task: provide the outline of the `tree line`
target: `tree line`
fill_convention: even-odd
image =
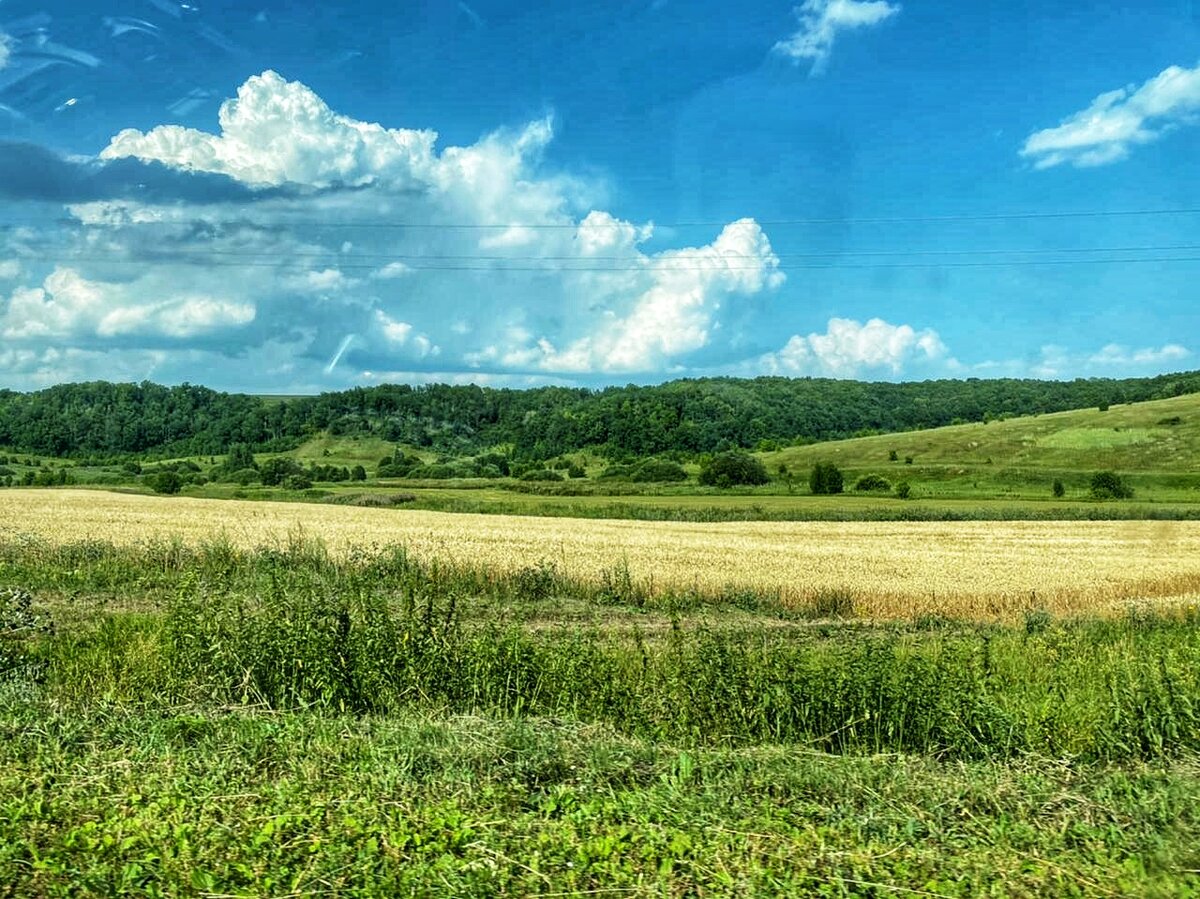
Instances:
[[[506,445],[515,459],[542,460],[585,449],[597,450],[615,460],[669,453],[714,453],[740,448],[769,449],[774,446],[1155,399],[1200,391],[1200,371],[1147,378],[1046,381],[1027,379],[976,379],[894,383],[775,377],[687,379],[651,386],[588,388],[545,387],[523,390],[441,385],[385,385],[302,397],[276,398],[224,393],[194,385],[120,384],[97,382],[60,385],[31,393],[0,391],[0,446],[57,457],[214,455],[242,443],[258,451],[285,451],[318,432],[370,436],[461,455]]]

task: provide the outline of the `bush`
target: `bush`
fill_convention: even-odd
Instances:
[[[811,492],[815,495],[830,495],[843,493],[844,487],[843,474],[837,466],[829,462],[819,462],[814,466],[810,475],[809,483]]]
[[[854,487],[855,491],[862,492],[867,492],[878,491],[887,492],[891,490],[891,483],[885,478],[876,474],[871,474],[859,478]]]
[[[1099,500],[1116,499],[1128,499],[1133,497],[1134,491],[1119,474],[1111,471],[1101,471],[1092,476],[1090,486],[1091,497]]]
[[[700,485],[723,487],[742,485],[761,485],[769,482],[769,476],[763,463],[747,453],[735,450],[715,455],[701,470],[699,478]]]
[[[148,481],[149,485],[156,493],[170,495],[179,493],[183,485],[183,480],[175,471],[162,471],[150,477]]]
[[[573,463],[568,470],[568,477],[572,479],[581,479],[586,478],[586,471],[582,466]]]
[[[282,482],[282,488],[289,490],[306,490],[312,487],[312,481],[306,474],[294,474],[286,477]]]
[[[599,479],[625,479],[630,478],[635,470],[633,466],[618,464],[609,464],[598,476]]]
[[[660,459],[651,459],[643,462],[634,469],[632,476],[633,482],[662,482],[683,481],[687,479],[686,471],[676,462]]]
[[[499,475],[507,477],[511,472],[508,458],[500,453],[488,453],[475,457],[475,463],[482,468],[490,466],[495,468],[499,473]]]
[[[410,479],[423,479],[444,480],[464,476],[456,467],[448,464],[432,464],[428,465],[419,465],[406,470],[404,477]]]
[[[1062,498],[1065,494],[1065,486],[1061,479],[1055,479],[1052,484],[1052,493],[1055,498]]]
[[[534,482],[560,482],[564,480],[563,476],[559,472],[548,469],[534,469],[524,473],[520,476],[520,480]]]
[[[911,486],[906,480],[896,485],[895,492],[896,496],[903,500],[908,500],[911,496]]]
[[[356,481],[365,481],[367,476],[365,468],[361,465],[355,465],[351,472],[351,480]]]

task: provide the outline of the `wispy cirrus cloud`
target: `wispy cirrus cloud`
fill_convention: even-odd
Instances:
[[[12,39],[4,32],[0,30],[0,69],[4,69],[8,64],[10,58],[11,52]]]
[[[826,68],[837,37],[842,32],[877,25],[899,13],[902,6],[882,0],[807,0],[795,12],[800,21],[800,28],[787,39],[779,41],[773,50],[797,63],[812,62],[811,74],[820,75]]]
[[[1191,69],[1172,65],[1138,87],[1131,85],[1100,94],[1086,108],[1067,117],[1057,126],[1033,132],[1024,143],[1019,155],[1031,160],[1036,168],[1043,169],[1065,164],[1081,167],[1100,166],[1126,159],[1134,147],[1150,143],[1179,127],[1200,122],[1200,66]]]

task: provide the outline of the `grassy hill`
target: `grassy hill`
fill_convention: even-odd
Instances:
[[[1040,415],[792,447],[761,456],[773,475],[783,466],[800,478],[818,461],[833,461],[847,474],[847,489],[862,475],[877,474],[894,483],[905,480],[933,495],[1039,495],[1048,491],[1053,478],[1061,478],[1070,491],[1085,491],[1092,472],[1108,469],[1128,475],[1135,486],[1150,489],[1161,499],[1195,499],[1200,485],[1200,396],[1192,395],[1140,403]]]
[[[332,465],[350,467],[360,464],[373,471],[382,458],[389,457],[393,452],[396,445],[376,437],[348,437],[320,434],[303,443],[295,450],[280,454],[292,457],[302,464]]]

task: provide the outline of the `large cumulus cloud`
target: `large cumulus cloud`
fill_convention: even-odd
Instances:
[[[0,261],[19,277],[0,281],[0,332],[26,368],[67,350],[151,361],[164,373],[188,359],[209,369],[182,375],[205,381],[215,364],[224,375],[237,370],[261,390],[268,355],[280,389],[376,380],[384,373],[403,373],[411,380],[463,376],[482,381],[556,380],[622,374],[654,376],[705,365],[706,353],[720,351],[728,316],[750,296],[768,296],[785,280],[768,237],[752,218],[731,222],[701,245],[649,251],[653,225],[626,221],[597,208],[601,191],[586,181],[546,170],[541,157],[555,130],[550,118],[490,133],[468,146],[439,148],[436,133],[365,123],[335,112],[308,87],[269,71],[249,79],[222,108],[215,133],[170,126],[118,133],[94,163],[59,162],[70,174],[71,227],[9,234]],[[127,191],[138,173],[150,173],[154,191]]]

